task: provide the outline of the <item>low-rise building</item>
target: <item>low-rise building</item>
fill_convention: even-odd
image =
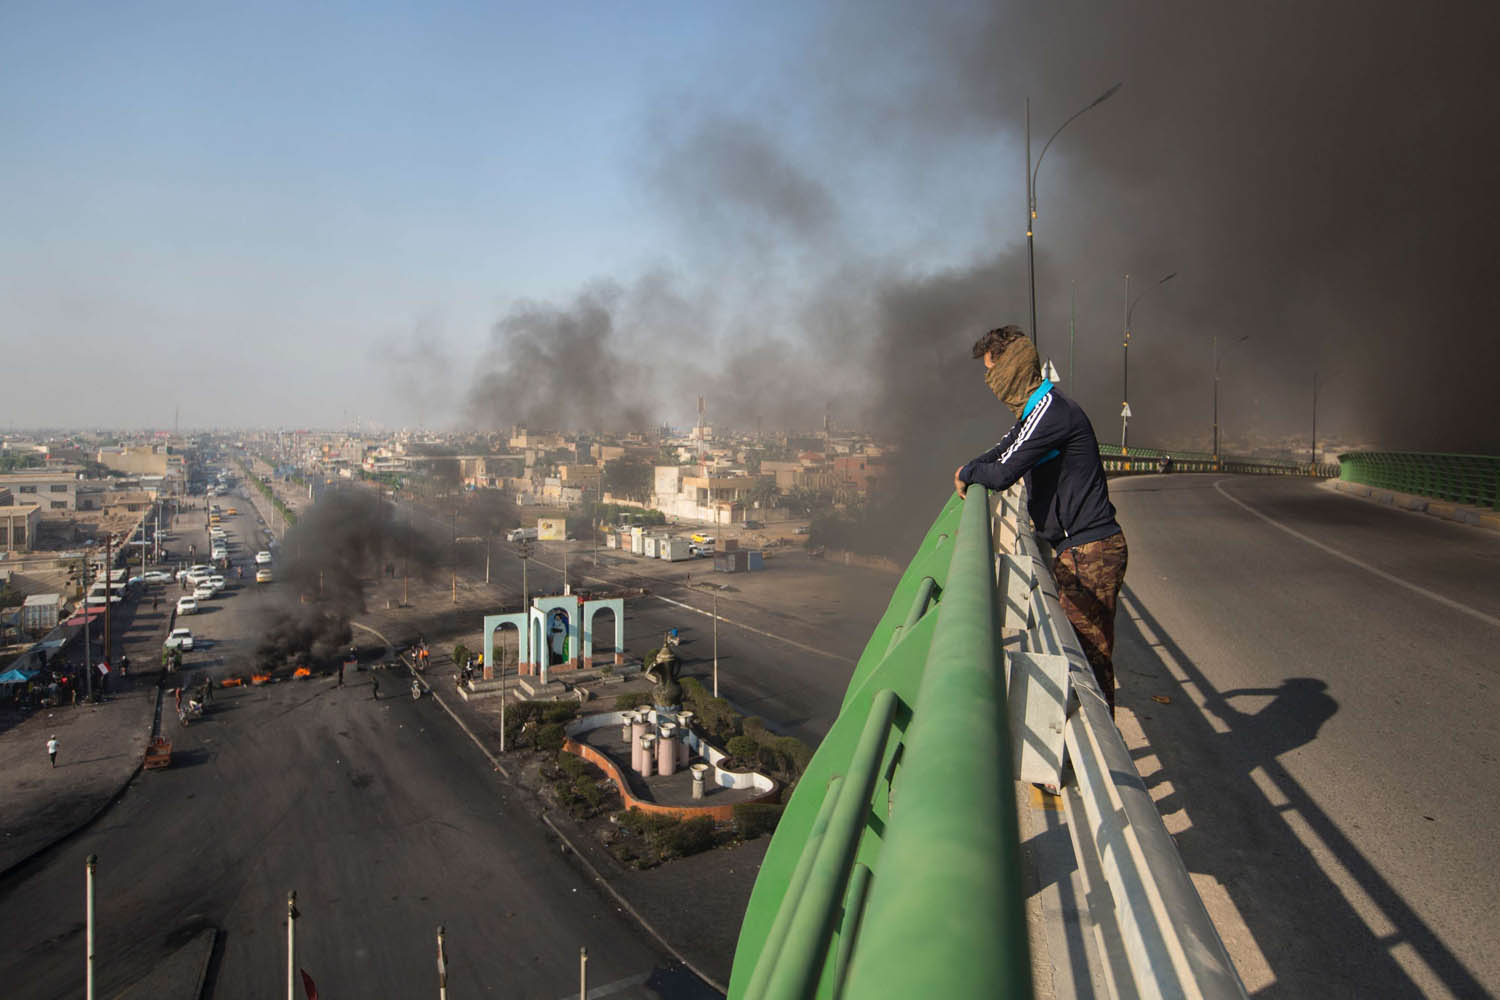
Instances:
[[[78,478],[80,470],[76,467],[60,467],[55,469],[41,470],[29,470],[0,474],[0,487],[9,491],[15,504],[35,504],[44,512],[77,510],[78,493],[82,481]]]
[[[41,517],[41,507],[34,503],[21,503],[0,507],[0,550],[21,551],[30,551],[36,539]]]

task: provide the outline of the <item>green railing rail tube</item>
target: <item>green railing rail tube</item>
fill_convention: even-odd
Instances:
[[[1409,452],[1358,452],[1339,455],[1341,479],[1359,484],[1500,510],[1500,456]]]
[[[853,953],[846,993],[850,996],[1032,997],[1031,968],[1025,919],[1010,737],[1005,697],[987,491],[971,488],[963,506],[959,529],[899,773],[893,785],[889,827]]]
[[[1031,997],[1030,966],[1020,862],[988,497],[981,487],[946,503],[904,575],[854,672],[842,709],[795,790],[767,852],[742,927],[728,994],[733,999],[889,996],[924,992],[942,996]]]
[[[782,908],[795,908],[766,991],[767,997],[801,997],[814,995],[818,974],[824,969],[840,909],[839,902],[844,897],[856,854],[855,849],[870,812],[870,798],[874,790],[898,700],[893,692],[885,689],[876,695],[838,799],[835,803],[804,888],[795,898],[788,896]]]

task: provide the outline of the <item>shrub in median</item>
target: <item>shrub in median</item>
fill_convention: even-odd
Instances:
[[[733,819],[740,839],[748,840],[774,831],[782,814],[783,806],[775,803],[741,803],[734,806]]]

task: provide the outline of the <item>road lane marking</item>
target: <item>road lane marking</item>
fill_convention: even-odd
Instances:
[[[1214,484],[1214,489],[1231,502],[1263,521],[1337,558],[1349,563],[1393,584],[1400,586],[1483,622],[1496,628],[1500,628],[1500,619],[1380,569],[1357,558],[1344,553],[1281,522],[1257,510],[1231,495],[1221,485],[1229,480],[1220,480]]]
[[[806,645],[779,635],[759,629],[723,616],[719,615],[718,620],[723,623],[732,625],[787,644],[805,651],[853,665],[857,662],[852,659],[814,647]],[[706,617],[713,617],[712,612],[656,594],[651,594],[655,599],[697,613]]]

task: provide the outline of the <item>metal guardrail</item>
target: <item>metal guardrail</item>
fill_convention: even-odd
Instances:
[[[1405,452],[1358,452],[1341,454],[1339,478],[1350,482],[1500,510],[1500,456]]]
[[[993,523],[999,557],[996,574],[1005,597],[1006,666],[1012,729],[1022,737],[1015,747],[1018,777],[1060,791],[1092,922],[1105,963],[1104,975],[1114,996],[1244,998],[1245,990],[1124,743],[1075,634],[1060,605],[1045,551],[1033,534],[1020,485],[1000,496]]]
[[[1245,997],[1242,986],[1116,729],[1058,599],[1017,486],[997,499],[994,515],[984,489],[970,488],[967,499],[951,498],[925,537],[857,664],[839,715],[798,784],[765,857],[741,929],[729,991],[732,999],[920,996],[1021,998],[1033,996],[1017,833],[1017,780],[1062,789],[1093,921],[1108,960],[1107,979],[1121,996]]]
[[[799,782],[767,851],[741,929],[729,991],[730,998],[877,997],[887,996],[1030,997],[1031,973],[1021,880],[1014,787],[1005,718],[992,547],[984,489],[947,503],[905,573],[854,672],[842,710]]]
[[[1129,448],[1128,452],[1115,445],[1100,443],[1099,450],[1106,474],[1141,474],[1162,472],[1162,460],[1171,458],[1170,471],[1186,473],[1218,472],[1263,475],[1305,476],[1331,478],[1339,474],[1339,466],[1327,464],[1315,465],[1276,459],[1261,459],[1222,455],[1216,461],[1211,453],[1169,451],[1147,448]]]

